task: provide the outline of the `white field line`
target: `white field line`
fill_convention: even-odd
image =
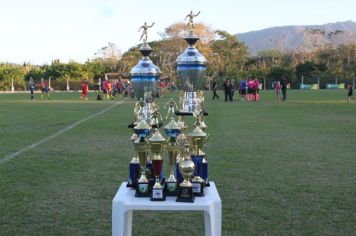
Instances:
[[[58,136],[69,130],[70,130],[82,123],[95,117],[105,113],[106,112],[118,105],[122,103],[123,103],[123,101],[119,101],[121,102],[116,103],[101,111],[97,113],[93,114],[74,123],[55,133],[39,141],[19,150],[6,156],[1,159],[0,160],[0,164],[2,164],[16,157],[24,152],[34,148]]]

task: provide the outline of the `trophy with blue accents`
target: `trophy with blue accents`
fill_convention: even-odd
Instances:
[[[135,196],[140,197],[145,197],[149,196],[149,184],[148,180],[146,176],[146,171],[147,157],[148,147],[146,137],[150,134],[150,130],[151,128],[144,119],[141,119],[138,123],[134,128],[134,131],[137,136],[137,138],[133,143],[138,156],[141,173],[141,175],[137,182],[136,191],[136,192]]]
[[[207,141],[208,139],[208,135],[200,128],[199,117],[203,115],[201,111],[198,110],[194,112],[194,116],[196,117],[195,127],[194,128],[188,135],[192,148],[191,158],[195,165],[194,177],[191,181],[193,185],[193,193],[197,196],[204,196],[204,192],[203,190],[205,186],[205,180],[201,177],[203,177],[203,168],[202,170],[203,165],[202,164],[205,157],[205,153],[202,150],[202,148]]]
[[[151,201],[164,201],[165,199],[164,187],[162,186],[160,177],[162,169],[163,161],[162,157],[160,155],[163,151],[164,145],[165,147],[166,140],[160,133],[158,128],[156,128],[152,136],[149,140],[149,143],[151,151],[153,155],[152,160],[153,174],[155,178],[155,184],[152,186],[151,197],[150,196]]]
[[[139,30],[143,30],[140,40],[143,39],[143,42],[139,49],[139,50],[143,56],[139,63],[132,68],[130,72],[131,80],[134,92],[134,96],[138,99],[142,98],[147,104],[152,103],[154,98],[159,95],[159,89],[158,91],[160,81],[159,78],[160,73],[160,69],[150,60],[149,56],[152,50],[147,41],[147,36],[149,28],[153,27],[154,23],[153,22],[150,26],[145,22],[143,26],[141,26]]]
[[[139,49],[139,50],[143,56],[138,63],[138,64],[133,67],[130,72],[131,81],[135,96],[137,100],[134,110],[134,121],[129,126],[129,128],[133,128],[135,135],[133,135],[131,139],[133,142],[137,155],[129,164],[129,182],[128,187],[132,187],[136,189],[136,196],[141,197],[150,196],[151,186],[151,177],[149,173],[153,173],[152,166],[152,162],[148,156],[149,144],[146,138],[150,133],[151,128],[155,129],[163,124],[158,120],[161,118],[158,109],[158,105],[154,102],[154,98],[158,96],[159,90],[158,90],[160,70],[150,59],[149,56],[152,50],[147,41],[148,29],[154,26],[154,22],[149,26],[146,22],[139,29],[142,33],[140,40],[144,40]],[[141,172],[141,175],[137,175],[137,168]]]
[[[181,131],[181,127],[179,126],[175,120],[174,113],[178,106],[172,98],[165,106],[167,108],[168,106],[168,109],[166,119],[170,119],[170,121],[164,128],[165,132],[169,138],[167,145],[168,156],[169,160],[169,177],[166,181],[166,194],[169,196],[176,196],[177,192],[177,184],[178,184],[174,169],[175,167],[178,152],[179,148],[179,145],[177,141],[177,136],[180,135]]]
[[[187,135],[182,133],[178,140],[184,146],[178,156],[177,162],[181,163],[188,157],[183,157],[183,150],[186,154],[186,144],[189,148],[189,157],[194,165],[193,177],[189,182],[192,190],[192,194],[200,197],[204,196],[204,190],[205,186],[209,186],[208,182],[206,154],[201,150],[208,139],[208,135],[204,132],[207,128],[203,117],[209,114],[204,111],[204,94],[202,90],[205,88],[206,83],[205,79],[206,63],[206,59],[194,46],[199,39],[199,38],[194,31],[194,24],[193,19],[201,13],[194,14],[192,10],[186,17],[188,20],[188,28],[187,33],[184,39],[189,45],[182,54],[177,57],[177,70],[179,78],[178,85],[182,88],[183,92],[180,94],[179,111],[175,112],[179,119],[179,126],[185,124],[184,119],[185,116],[194,116],[196,119],[193,130]],[[179,185],[179,188],[177,201],[182,199],[187,190]],[[186,181],[184,185],[188,185]],[[182,171],[181,173],[184,179]]]
[[[149,197],[151,201],[164,201],[167,196],[176,196],[176,202],[194,202],[195,197],[204,197],[204,187],[209,186],[208,165],[203,149],[209,138],[206,132],[207,126],[203,117],[208,115],[204,108],[204,99],[206,59],[194,46],[200,38],[195,34],[193,19],[201,13],[194,14],[192,10],[186,17],[188,21],[188,29],[184,39],[189,45],[177,59],[177,69],[179,80],[176,84],[182,89],[177,103],[172,99],[167,102],[164,107],[167,112],[165,119],[168,123],[163,127],[168,139],[164,138],[159,130],[162,125],[162,117],[159,111],[159,106],[154,100],[159,94],[159,81],[160,69],[154,65],[149,56],[152,50],[147,41],[147,32],[149,28],[153,27],[154,23],[150,25],[145,22],[139,29],[142,33],[140,40],[144,40],[139,49],[143,57],[131,70],[130,73],[134,94],[137,99],[134,110],[133,122],[129,126],[134,132],[131,138],[136,153],[129,165],[129,180],[128,187],[132,187],[136,190],[135,197]],[[164,158],[160,156],[166,149],[168,154],[169,177],[164,179],[163,172],[163,164]],[[188,116],[195,117],[194,127],[188,133],[188,126],[183,119]]]

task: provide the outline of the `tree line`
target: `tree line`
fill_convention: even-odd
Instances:
[[[201,53],[207,58],[207,80],[214,78],[220,83],[228,76],[237,82],[242,79],[257,78],[268,88],[283,75],[287,78],[293,88],[298,88],[302,80],[306,83],[315,83],[320,82],[322,89],[327,83],[342,82],[350,82],[355,78],[356,66],[356,44],[336,46],[332,43],[319,43],[320,30],[309,30],[310,39],[314,47],[301,48],[295,51],[283,52],[273,49],[259,52],[256,56],[250,58],[247,46],[235,36],[221,30],[215,30],[204,24],[198,22],[195,26],[195,32],[200,38],[196,46]],[[20,65],[8,63],[0,63],[0,90],[10,90],[12,80],[17,90],[26,90],[30,76],[37,82],[42,78],[49,79],[59,85],[58,89],[63,89],[67,81],[79,84],[82,79],[88,80],[92,84],[97,83],[98,78],[104,78],[105,73],[115,72],[125,79],[129,79],[129,72],[142,56],[138,50],[140,45],[131,48],[124,53],[117,49],[115,44],[110,43],[96,52],[93,58],[83,63],[72,61],[64,63],[54,59],[50,65],[33,65],[26,63]],[[185,23],[175,23],[166,28],[161,35],[161,40],[149,42],[153,50],[150,56],[152,60],[161,70],[161,80],[177,82],[176,63],[176,58],[183,52],[187,45],[183,38],[186,31]],[[328,32],[331,37],[343,31]]]

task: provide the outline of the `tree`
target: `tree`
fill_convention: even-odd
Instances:
[[[232,77],[236,77],[242,75],[244,66],[247,61],[248,57],[248,51],[247,46],[239,41],[236,36],[230,35],[227,31],[216,31],[218,38],[212,41],[211,44],[212,52],[217,54],[220,59],[223,62],[217,66],[220,68],[216,68],[219,74],[223,74],[228,75]]]
[[[8,64],[0,64],[0,86],[1,88],[6,90],[10,90],[13,81],[15,85],[21,86],[25,86],[24,75],[25,77],[25,71],[24,67],[18,65]]]
[[[107,69],[109,69],[110,72],[116,72],[118,68],[118,63],[121,58],[122,54],[120,50],[118,49],[114,43],[109,42],[108,45],[103,47],[94,54],[95,55],[95,59],[101,59],[101,60]]]
[[[270,78],[275,81],[280,80],[281,77],[284,76],[286,77],[289,83],[291,83],[292,87],[297,87],[298,83],[298,81],[296,81],[295,71],[294,68],[288,67],[273,67],[270,72],[269,75]]]

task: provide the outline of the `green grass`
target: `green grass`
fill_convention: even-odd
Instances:
[[[242,102],[225,103],[222,99],[212,101],[210,92],[206,92],[206,106],[209,116],[205,118],[210,138],[205,149],[209,163],[209,178],[215,182],[219,191],[223,208],[222,235],[354,235],[356,230],[356,102],[347,105],[345,90],[321,90],[317,91],[288,91],[288,98],[286,102],[277,101],[272,91],[262,92],[262,101],[254,103]],[[84,122],[72,129],[0,165],[0,235],[111,235],[111,214],[112,200],[121,182],[127,180],[128,164],[134,152],[129,138],[133,132],[126,125],[131,122],[134,101],[128,99],[107,112]],[[43,139],[80,120],[105,109],[118,101],[95,101],[95,94],[90,94],[90,101],[79,101],[79,93],[52,93],[50,101],[30,100],[28,94],[0,94],[0,159]],[[142,212],[134,212],[133,235],[204,235],[203,213],[197,212]],[[168,94],[159,99],[161,110],[172,95]]]

